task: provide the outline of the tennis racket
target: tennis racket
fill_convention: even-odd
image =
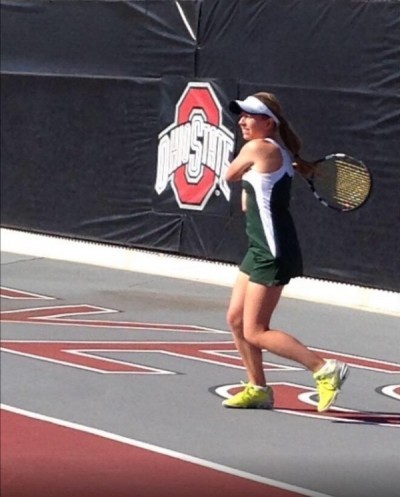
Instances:
[[[345,154],[335,153],[316,161],[316,166],[311,175],[307,176],[300,175],[305,179],[314,195],[321,204],[337,211],[344,212],[352,211],[362,206],[367,200],[371,192],[372,184],[372,177],[370,172],[364,163],[359,160]]]

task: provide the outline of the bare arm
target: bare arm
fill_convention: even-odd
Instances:
[[[243,146],[238,156],[233,160],[228,169],[226,175],[226,181],[239,181],[247,170],[251,168],[261,173],[267,173],[272,172],[280,168],[282,163],[282,158],[279,149],[273,144],[262,139],[256,139],[248,142]]]
[[[254,161],[254,156],[251,145],[250,141],[243,146],[238,155],[231,163],[226,173],[225,179],[228,181],[239,181],[242,177],[245,172],[253,165]]]

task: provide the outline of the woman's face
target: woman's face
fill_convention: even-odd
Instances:
[[[262,115],[250,114],[243,111],[240,115],[239,121],[238,123],[242,131],[243,139],[247,141],[258,138],[265,138],[274,135],[274,124],[272,119],[266,116]]]

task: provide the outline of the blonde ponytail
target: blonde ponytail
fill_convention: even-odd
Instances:
[[[260,92],[253,95],[270,108],[277,117],[280,122],[278,130],[281,138],[285,146],[292,154],[295,160],[293,164],[294,168],[302,175],[307,176],[311,174],[315,169],[317,163],[307,161],[300,157],[300,152],[302,145],[301,140],[290,124],[283,115],[280,103],[274,94],[265,92]]]

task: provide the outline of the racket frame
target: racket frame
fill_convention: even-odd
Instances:
[[[362,201],[357,205],[353,207],[341,207],[331,204],[319,194],[314,184],[313,179],[317,172],[312,175],[311,177],[307,177],[301,174],[300,175],[306,182],[311,190],[314,196],[323,206],[334,210],[338,212],[351,212],[356,210],[363,206],[366,202],[370,196],[372,189],[372,176],[370,171],[367,167],[364,162],[351,156],[347,154],[341,153],[332,153],[334,154],[329,154],[315,161],[318,169],[318,164],[322,163],[329,160],[336,159],[349,159],[363,166],[365,170],[369,176],[369,188],[368,193]]]

